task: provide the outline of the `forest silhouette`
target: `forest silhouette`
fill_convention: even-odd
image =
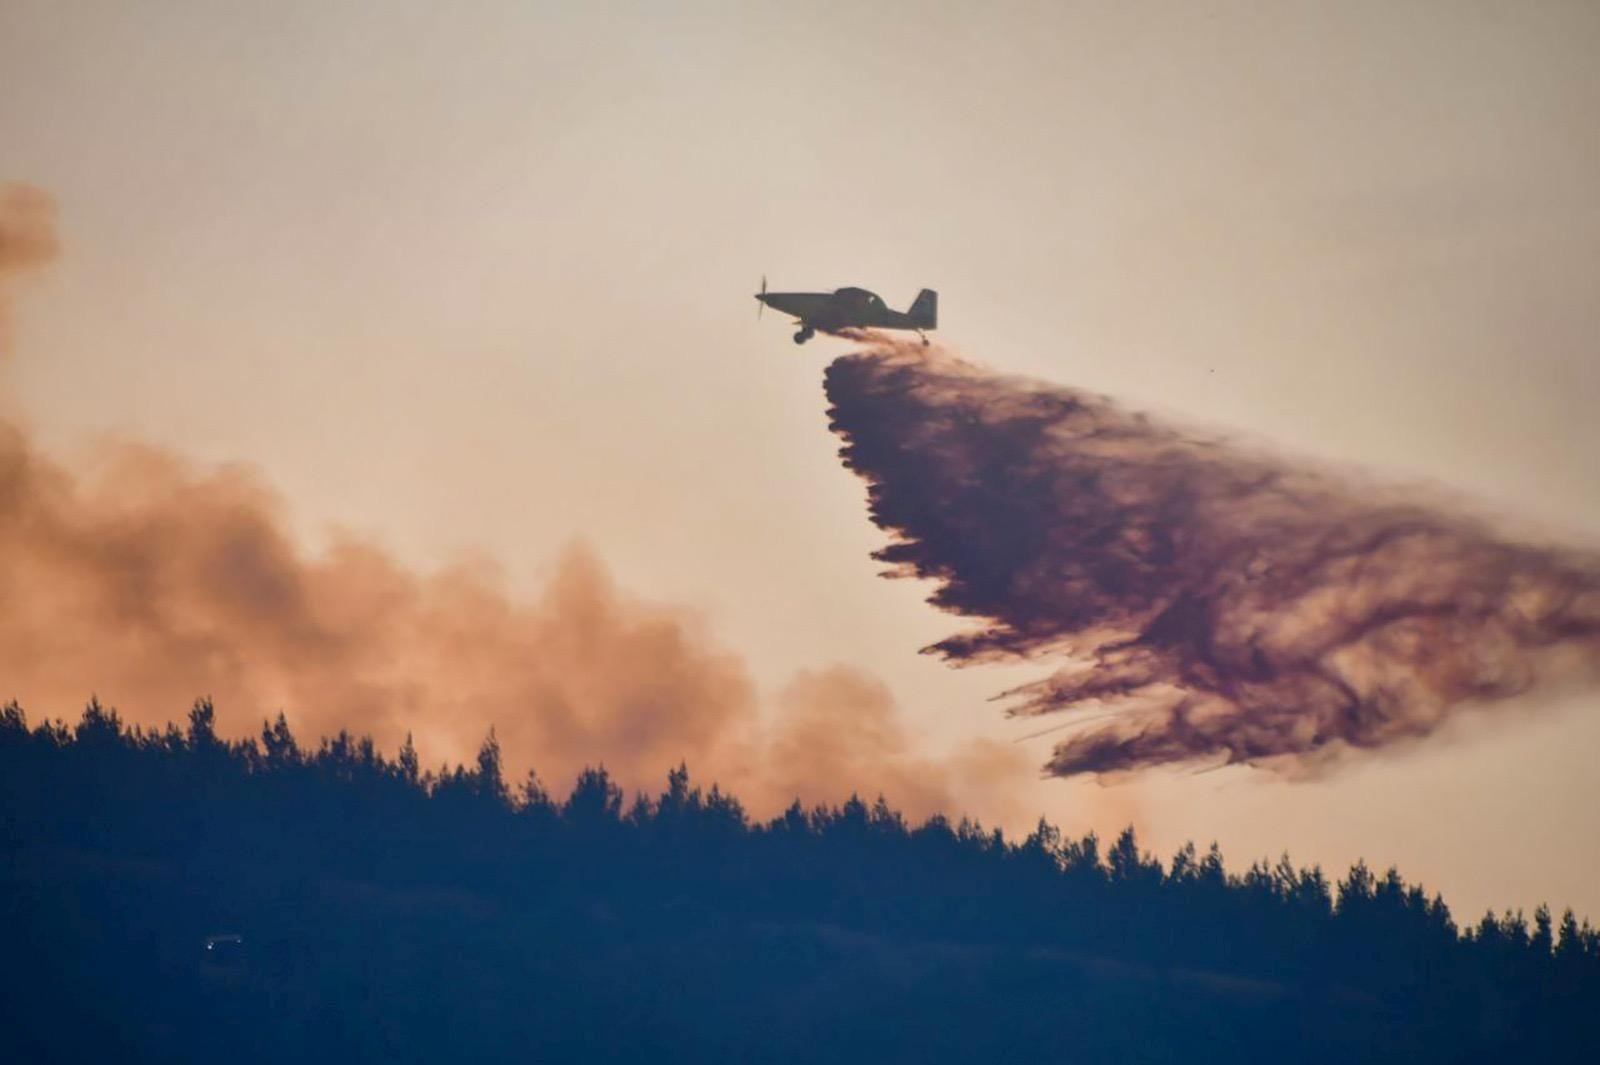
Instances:
[[[789,810],[767,822],[752,821],[736,797],[672,769],[660,794],[625,796],[601,766],[585,770],[565,799],[550,795],[535,774],[509,782],[492,731],[473,764],[425,771],[410,740],[392,759],[349,733],[302,745],[281,715],[251,740],[219,737],[212,703],[199,701],[183,727],[133,728],[95,700],[76,723],[30,723],[15,702],[0,710],[0,956],[7,960],[4,1020],[9,1061],[1151,1061],[1590,1060],[1600,1034],[1600,934],[1573,915],[1494,913],[1461,927],[1438,895],[1359,863],[1338,880],[1285,859],[1229,872],[1218,850],[1186,846],[1165,863],[1142,851],[1131,828],[1112,841],[1065,838],[1047,822],[1017,841],[969,820],[909,823],[882,799]]]

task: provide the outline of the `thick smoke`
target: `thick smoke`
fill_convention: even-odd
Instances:
[[[69,715],[95,692],[133,722],[156,726],[182,717],[197,694],[214,698],[222,732],[247,736],[281,710],[306,739],[348,729],[392,751],[409,732],[429,761],[469,759],[492,726],[512,768],[533,767],[558,790],[584,766],[602,762],[625,787],[658,788],[669,768],[686,759],[696,778],[719,781],[761,812],[773,812],[795,797],[834,803],[858,788],[870,797],[880,790],[910,814],[966,809],[996,817],[1020,768],[1014,749],[977,746],[946,758],[919,753],[906,741],[890,694],[871,678],[841,667],[797,677],[766,709],[742,659],[720,646],[691,611],[639,601],[618,588],[598,559],[580,547],[560,559],[541,594],[527,601],[511,596],[491,563],[471,564],[428,574],[414,572],[372,543],[348,539],[317,555],[306,552],[288,531],[283,503],[248,467],[198,468],[170,452],[134,443],[103,447],[87,465],[69,467],[38,450],[23,430],[0,421],[0,701],[14,697],[35,715]],[[0,297],[12,274],[48,262],[56,247],[49,198],[29,190],[0,194]],[[850,750],[841,751],[833,724],[850,720]]]
[[[1313,765],[1350,748],[1373,749],[1429,734],[1463,706],[1506,700],[1540,683],[1600,676],[1600,556],[1509,542],[1474,520],[1349,477],[1254,454],[1175,429],[1091,394],[998,376],[944,354],[868,338],[869,350],[837,360],[826,373],[833,429],[846,441],[841,456],[869,485],[871,517],[895,539],[875,556],[891,565],[890,575],[934,579],[933,604],[983,623],[926,649],[959,663],[1058,654],[1069,663],[1047,678],[1011,692],[1013,713],[1032,715],[1097,707],[1116,713],[1079,727],[1058,745],[1047,769],[1062,776],[1195,760]]]
[[[98,691],[133,721],[156,725],[180,717],[197,693],[215,698],[223,732],[244,736],[281,710],[306,737],[348,729],[393,750],[409,731],[428,758],[467,759],[492,726],[512,766],[535,766],[545,780],[560,788],[584,765],[603,762],[626,786],[652,788],[680,759],[769,813],[795,798],[836,802],[854,790],[882,792],[918,815],[975,802],[988,817],[1004,812],[1005,786],[1019,768],[1014,748],[999,748],[1002,759],[976,762],[977,749],[947,759],[917,754],[907,742],[889,692],[871,678],[841,667],[797,677],[766,714],[742,659],[719,646],[692,612],[638,601],[621,591],[592,553],[577,547],[560,559],[542,594],[527,602],[511,596],[488,563],[417,575],[373,544],[346,540],[317,557],[300,550],[286,530],[280,503],[248,469],[197,471],[168,453],[135,445],[104,449],[94,471],[70,470],[33,450],[20,431],[0,424],[0,699],[15,696],[31,708],[64,711]],[[834,726],[848,721],[847,744]]]
[[[242,735],[282,708],[303,732],[363,731],[392,749],[411,730],[425,752],[460,757],[494,724],[509,751],[538,758],[544,772],[566,773],[576,761],[605,759],[624,774],[656,770],[687,753],[708,756],[754,705],[754,692],[739,660],[714,648],[681,613],[631,602],[619,593],[595,560],[579,551],[563,560],[539,602],[518,605],[504,595],[492,570],[469,567],[419,577],[370,544],[346,541],[317,558],[304,556],[286,532],[279,504],[251,473],[236,468],[200,474],[167,453],[136,446],[104,450],[95,473],[72,472],[32,450],[19,432],[0,427],[0,675],[6,691],[35,707],[68,709],[96,690],[137,721],[155,723],[178,717],[196,693],[214,696],[226,730]]]

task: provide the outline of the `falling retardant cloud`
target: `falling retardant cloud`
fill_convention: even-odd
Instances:
[[[1063,776],[1181,762],[1265,762],[1308,769],[1351,749],[1374,749],[1429,735],[1463,706],[1496,704],[1542,684],[1600,679],[1600,554],[1510,542],[1482,522],[1350,475],[1262,455],[1169,426],[1096,395],[997,375],[951,356],[865,334],[866,350],[837,360],[826,373],[833,429],[843,438],[842,460],[868,483],[871,517],[893,540],[875,556],[891,565],[889,575],[933,579],[932,604],[980,623],[927,649],[956,663],[1059,655],[1063,664],[1052,675],[1008,693],[1013,713],[1028,715],[1097,709],[1096,720],[1077,723],[1056,748],[1047,770]]]
[[[306,552],[288,531],[284,504],[251,467],[199,468],[171,452],[133,442],[103,445],[88,462],[70,467],[39,450],[22,429],[0,421],[0,701],[14,697],[35,714],[69,715],[94,692],[131,722],[158,727],[181,717],[197,694],[213,697],[224,734],[248,736],[279,711],[308,740],[346,729],[393,751],[409,732],[429,761],[469,759],[492,726],[512,770],[534,767],[558,791],[584,766],[602,763],[627,788],[656,789],[670,767],[686,760],[696,779],[718,781],[761,813],[773,813],[797,796],[813,802],[840,802],[854,789],[886,797],[912,815],[972,810],[989,819],[1003,814],[1023,761],[1013,748],[977,744],[944,757],[918,752],[907,741],[889,692],[865,674],[841,667],[801,675],[766,709],[742,659],[719,645],[693,611],[639,601],[618,588],[599,559],[580,546],[559,559],[541,593],[527,600],[511,596],[494,564],[481,560],[430,573],[415,573],[372,542],[345,538],[317,555]],[[0,189],[0,299],[13,275],[48,262],[55,252],[53,209],[44,193]],[[842,751],[830,726],[845,717],[854,722],[849,751]]]

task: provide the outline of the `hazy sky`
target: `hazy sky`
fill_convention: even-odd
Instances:
[[[883,677],[928,746],[1028,733],[985,699],[1037,668],[952,670],[915,652],[956,624],[922,604],[926,588],[877,580],[862,486],[838,466],[819,381],[838,340],[795,348],[778,314],[755,321],[754,288],[871,286],[898,308],[924,285],[941,291],[941,339],[969,359],[1108,393],[1176,418],[1400,480],[1434,481],[1532,537],[1600,543],[1600,62],[1600,5],[1589,3],[756,4],[7,2],[0,6],[0,176],[48,188],[60,201],[64,259],[18,294],[17,355],[1,383],[0,408],[65,457],[108,433],[148,439],[204,461],[249,460],[282,492],[308,545],[338,526],[372,536],[422,567],[482,551],[531,595],[564,545],[586,539],[634,592],[695,606],[770,690],[800,669],[849,662]],[[1071,830],[1136,817],[1158,850],[1216,837],[1236,864],[1283,849],[1338,868],[1360,853],[1443,889],[1459,916],[1546,899],[1600,916],[1596,694],[1546,699],[1313,783],[1288,783],[1257,770],[1150,774],[1118,786],[1039,781],[1033,800]]]

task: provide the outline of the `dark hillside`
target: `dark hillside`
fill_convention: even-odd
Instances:
[[[1219,854],[1186,848],[1165,865],[1140,851],[1130,831],[1106,848],[1092,836],[1066,841],[1046,823],[1024,841],[938,819],[912,827],[883,802],[789,812],[767,824],[752,824],[734,797],[695,787],[681,768],[658,797],[626,800],[602,770],[588,771],[562,802],[532,780],[509,786],[492,735],[473,767],[423,774],[409,746],[392,760],[345,734],[303,751],[280,720],[252,742],[221,741],[202,702],[183,731],[138,732],[94,703],[76,726],[28,724],[15,706],[0,714],[0,957],[4,957],[7,1061],[1254,1061],[1589,1060],[1600,1035],[1600,935],[1571,917],[1502,915],[1460,931],[1440,899],[1359,865],[1337,882],[1285,862],[1228,874]]]

